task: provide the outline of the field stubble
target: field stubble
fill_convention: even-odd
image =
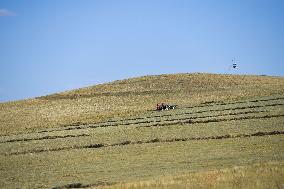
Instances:
[[[144,114],[145,111],[154,109],[157,102],[164,102],[176,104],[183,106],[191,106],[206,102],[212,102],[233,101],[257,97],[261,97],[284,94],[284,80],[280,77],[241,76],[229,75],[205,74],[177,74],[173,75],[149,76],[112,82],[107,84],[98,85],[37,98],[6,103],[0,103],[0,135],[6,135],[18,133],[32,132],[44,128],[50,128],[75,124],[88,124],[111,119],[124,118],[137,115]]]
[[[109,188],[191,188],[191,186],[210,188],[244,187],[249,185],[258,188],[262,186],[283,187],[283,174],[284,142],[283,138],[284,130],[284,83],[282,78],[268,77],[217,75],[205,74],[181,74],[175,75],[151,76],[120,81],[88,88],[80,89],[24,101],[6,103],[0,105],[0,122],[1,126],[0,147],[0,188],[43,188],[100,187],[117,184]],[[151,110],[156,102],[162,101],[181,105],[176,110],[159,112]]]

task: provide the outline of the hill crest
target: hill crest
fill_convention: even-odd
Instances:
[[[70,99],[79,98],[88,98],[98,96],[118,96],[140,94],[146,94],[163,92],[186,91],[213,90],[230,88],[247,87],[252,87],[270,85],[279,85],[284,78],[279,77],[269,76],[245,75],[215,74],[203,73],[194,73],[190,74],[186,73],[181,73],[179,74],[172,74],[152,75],[130,78],[128,79],[118,80],[102,84],[76,89],[40,97],[38,98],[49,99],[65,99],[72,98]]]

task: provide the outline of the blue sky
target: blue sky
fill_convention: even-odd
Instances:
[[[260,74],[284,76],[284,0],[278,0],[39,0],[0,0],[0,102],[8,101],[45,95],[56,92],[132,77],[157,74],[170,73],[208,72],[213,73]],[[231,61],[235,56],[239,61],[239,68],[235,70],[229,70]]]

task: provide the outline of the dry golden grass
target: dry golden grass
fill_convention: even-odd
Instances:
[[[127,117],[133,115],[137,115],[148,110],[154,109],[157,102],[164,102],[176,104],[183,106],[193,105],[208,101],[224,101],[249,98],[256,96],[260,97],[263,96],[275,95],[284,93],[284,79],[280,77],[256,76],[226,75],[210,74],[176,74],[172,75],[148,76],[118,81],[64,92],[32,99],[5,103],[0,103],[0,131],[1,135],[29,132],[42,128],[47,128],[82,123],[92,123],[112,118]]]
[[[175,176],[166,176],[151,180],[142,181],[125,183],[120,183],[113,185],[109,186],[89,187],[95,189],[147,189],[151,188],[160,189],[173,189],[177,188],[182,189],[189,189],[200,188],[204,189],[221,188],[260,188],[258,189],[274,188],[278,189],[284,187],[284,163],[262,163],[260,164],[256,164],[252,166],[236,166],[232,168],[223,169],[219,170],[205,171],[198,172]]]
[[[0,104],[0,153],[0,188],[58,188],[91,187],[114,184],[108,188],[131,188],[136,189],[145,188],[283,188],[283,165],[284,153],[283,132],[284,114],[283,110],[284,94],[284,79],[280,77],[220,75],[208,74],[176,74],[172,75],[151,76],[129,79],[26,100]],[[172,104],[178,104],[180,108],[170,111],[147,111],[155,109],[156,102],[164,102]],[[255,166],[248,166],[259,162],[277,162],[273,164],[262,164]]]

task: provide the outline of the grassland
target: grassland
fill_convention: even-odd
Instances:
[[[186,189],[197,188],[256,188],[264,189],[271,188],[283,188],[283,178],[284,168],[283,164],[279,163],[262,163],[249,166],[236,166],[232,168],[228,169],[224,169],[207,171],[203,171],[195,173],[189,173],[184,175],[174,176],[166,176],[159,178],[151,180],[135,182],[124,183],[120,183],[110,186],[104,186],[94,187],[92,188],[105,189],[136,189],[153,188],[157,189],[172,188]],[[76,184],[79,186],[81,185],[78,183]]]
[[[0,169],[0,188],[74,188],[83,187],[95,188],[212,188],[251,188],[283,188],[284,132],[284,79],[279,77],[255,76],[243,76],[200,74],[179,74],[173,75],[151,76],[120,81],[27,100],[1,104]],[[167,111],[153,111],[156,103],[161,101],[180,105],[178,109]]]
[[[206,102],[213,101],[217,102],[222,101],[229,101],[257,97],[262,97],[284,93],[284,81],[282,77],[221,75],[213,74],[175,74],[173,75],[147,76],[143,77],[111,82],[109,83],[65,92],[37,98],[0,104],[0,134],[3,135],[16,133],[33,131],[43,128],[50,128],[59,126],[95,123],[99,121],[104,121],[115,118],[119,118],[133,116],[141,114],[148,110],[152,110],[157,102],[165,102],[175,104],[182,106],[191,106]]]

